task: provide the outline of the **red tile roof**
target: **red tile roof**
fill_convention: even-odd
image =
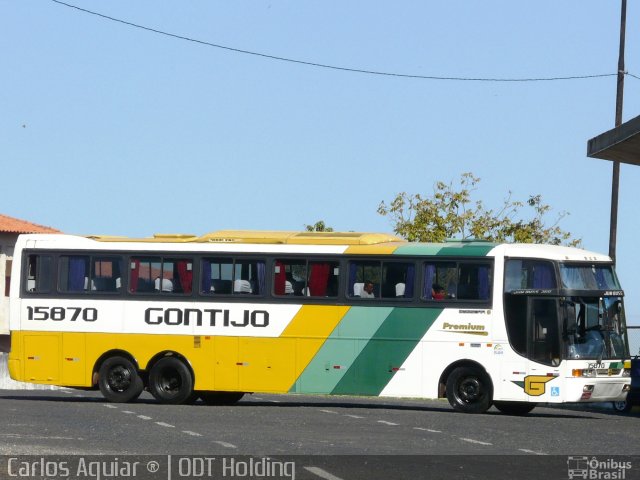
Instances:
[[[60,233],[59,230],[49,227],[40,225],[26,221],[0,214],[0,232],[7,233],[15,233],[19,234],[28,233]]]

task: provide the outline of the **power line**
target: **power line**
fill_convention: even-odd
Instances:
[[[436,76],[387,72],[339,66],[289,58],[236,48],[209,42],[159,30],[113,17],[83,8],[58,0],[49,0],[55,3],[64,6],[111,21],[158,34],[211,47],[238,53],[255,56],[278,61],[347,72],[382,76],[430,80],[482,82],[536,82],[570,80],[589,79],[616,76],[616,73],[585,75],[577,75],[553,77],[523,78],[494,78],[472,77]]]

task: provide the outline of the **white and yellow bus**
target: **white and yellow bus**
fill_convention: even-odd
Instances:
[[[410,243],[386,234],[294,232],[220,231],[202,236],[160,235],[145,239],[59,235],[23,235],[16,244],[10,291],[10,377],[20,381],[83,388],[98,388],[110,402],[133,402],[146,387],[160,403],[187,403],[199,398],[210,404],[232,404],[248,392],[364,395],[423,398],[446,397],[455,410],[471,413],[484,412],[493,405],[505,413],[526,414],[539,403],[623,401],[630,383],[623,296],[610,257],[569,247],[476,242]]]

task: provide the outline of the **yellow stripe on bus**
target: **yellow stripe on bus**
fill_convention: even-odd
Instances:
[[[392,254],[397,250],[401,243],[389,243],[391,244],[371,245],[354,245],[350,246],[345,250],[345,254],[357,254],[380,255],[388,255]]]
[[[121,351],[130,354],[142,369],[147,369],[153,357],[164,352],[174,352],[184,357],[195,374],[195,390],[287,392],[314,357],[349,309],[345,306],[332,306],[304,305],[300,309],[280,336],[275,338],[197,335],[161,335],[106,333],[80,333],[13,331],[13,342],[16,352],[22,350],[24,363],[12,365],[12,371],[18,380],[74,386],[90,386],[92,369],[99,357],[106,352],[113,351],[114,345]]]
[[[264,338],[244,337],[239,339],[239,383],[236,389],[242,391],[287,392],[320,349],[328,337],[351,307],[339,306],[331,306],[303,305],[279,338]],[[219,384],[220,376],[216,373],[216,390],[226,390]]]

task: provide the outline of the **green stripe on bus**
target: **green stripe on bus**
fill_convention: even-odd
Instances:
[[[450,243],[428,244],[411,243],[400,246],[394,251],[394,255],[405,255],[448,256],[486,256],[497,244],[482,242],[452,242]]]
[[[408,357],[443,310],[439,308],[398,308],[394,309],[355,360],[352,365],[333,390],[331,394],[340,394],[379,395]]]
[[[293,393],[330,393],[336,386],[361,352],[392,311],[394,307],[351,307],[315,356],[304,370],[290,390]]]

